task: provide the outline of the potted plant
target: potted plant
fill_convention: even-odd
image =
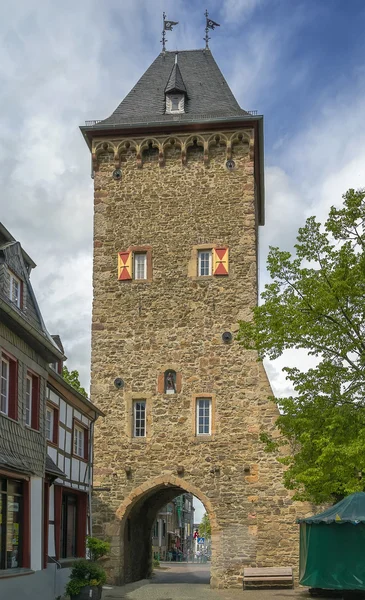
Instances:
[[[110,544],[97,539],[89,537],[87,540],[87,546],[90,559],[79,559],[75,562],[71,571],[70,579],[66,587],[66,592],[71,598],[71,600],[100,600],[102,593],[102,587],[106,580],[106,573],[104,568],[96,562],[98,560],[109,552],[110,548]]]

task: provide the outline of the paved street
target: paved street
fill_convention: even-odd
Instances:
[[[209,565],[178,563],[162,563],[162,569],[156,569],[153,578],[124,586],[110,589],[104,589],[102,600],[232,600],[279,600],[283,598],[302,600],[310,598],[309,594],[302,588],[294,590],[277,590],[243,591],[242,589],[232,590],[212,590],[209,586]]]

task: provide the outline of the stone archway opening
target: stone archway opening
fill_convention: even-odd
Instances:
[[[169,478],[161,478],[157,481],[150,482],[145,484],[130,494],[118,511],[118,515],[120,519],[121,534],[120,575],[120,583],[129,583],[151,577],[153,566],[152,530],[157,516],[162,509],[178,497],[184,494],[191,494],[202,503],[209,517],[212,529],[212,535],[216,525],[215,516],[210,501],[193,486],[179,478],[173,477]],[[210,550],[210,564],[214,564],[214,545]],[[186,553],[181,549],[179,554],[181,559],[186,564]]]

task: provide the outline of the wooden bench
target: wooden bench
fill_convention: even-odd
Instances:
[[[292,588],[294,587],[294,580],[292,567],[260,567],[258,568],[244,568],[243,587],[245,589],[261,587]]]

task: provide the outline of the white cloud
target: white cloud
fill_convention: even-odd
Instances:
[[[223,13],[225,21],[235,23],[239,21],[241,25],[242,24],[249,19],[253,12],[256,8],[262,6],[265,2],[265,0],[225,0],[223,7]]]
[[[104,118],[111,113],[160,51],[161,15],[165,7],[164,1],[108,0],[104,2],[89,0],[55,2],[51,0],[4,0],[0,5],[0,116],[0,155],[1,219],[39,265],[31,277],[49,331],[62,335],[70,368],[80,369],[83,385],[88,383],[90,347],[92,224],[92,182],[90,178],[90,154],[77,127],[87,119]],[[323,219],[330,204],[336,202],[349,186],[363,186],[365,94],[363,69],[354,74],[352,88],[324,90],[308,118],[299,122],[295,136],[284,119],[269,126],[277,132],[276,148],[267,150],[266,185],[267,225],[260,233],[261,257],[261,281],[265,280],[264,262],[268,244],[292,248],[298,227],[309,214],[316,213]],[[212,8],[212,18],[222,22],[222,27],[212,33],[211,47],[241,105],[247,109],[270,107],[274,97],[293,92],[305,82],[311,67],[310,57],[283,75],[282,66],[304,17],[302,7],[296,7],[284,22],[267,24],[254,20],[247,26],[247,20],[267,4],[259,0],[226,0],[217,15]],[[168,49],[203,47],[204,11],[199,4],[177,0],[168,10],[168,17],[181,22],[168,34]],[[236,33],[243,23],[247,28]],[[278,381],[282,389],[287,383]]]

